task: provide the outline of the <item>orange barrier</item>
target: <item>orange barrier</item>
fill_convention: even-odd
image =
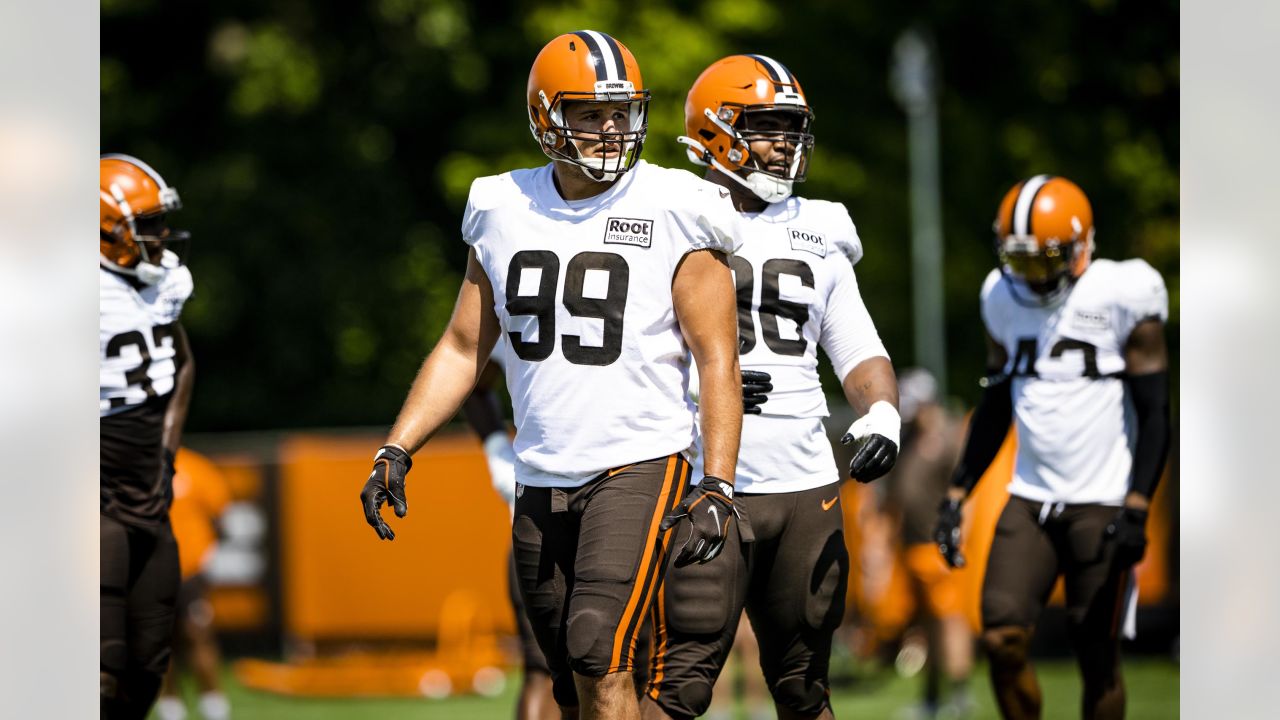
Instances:
[[[507,601],[506,573],[511,521],[506,506],[491,488],[480,443],[468,435],[437,437],[415,456],[406,491],[410,513],[398,519],[389,507],[383,510],[396,534],[395,541],[380,541],[363,517],[358,497],[382,438],[342,436],[296,435],[287,437],[280,446],[279,513],[285,630],[292,636],[311,640],[331,638],[429,638],[438,636],[446,597],[460,590],[475,600],[475,626],[484,632],[514,633],[513,617]]]

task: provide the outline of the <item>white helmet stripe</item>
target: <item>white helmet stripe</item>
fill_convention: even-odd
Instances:
[[[763,55],[751,54],[747,56],[764,65],[774,85],[775,92],[783,92],[783,85],[794,85],[794,80],[784,66],[775,60]]]
[[[581,32],[588,36],[595,42],[604,65],[606,76],[603,80],[621,80],[626,78],[620,72],[618,58],[612,51],[608,37],[597,31],[585,30]]]
[[[1041,189],[1053,176],[1045,174],[1032,177],[1025,182],[1020,190],[1014,205],[1011,229],[1014,237],[1023,237],[1030,234],[1032,209],[1034,200]]]

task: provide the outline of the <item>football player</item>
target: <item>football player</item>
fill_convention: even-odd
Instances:
[[[178,553],[168,518],[175,458],[187,414],[194,377],[190,348],[178,316],[192,291],[192,277],[176,250],[187,235],[169,229],[166,215],[182,207],[177,192],[151,167],[132,156],[112,154],[100,157],[100,405],[101,705],[104,718],[144,718],[155,698],[169,661],[179,570]]]
[[[936,526],[936,539],[947,562],[960,566],[960,504],[991,463],[1013,420],[1019,443],[1009,499],[998,521],[982,590],[983,646],[987,654],[997,702],[1005,718],[1039,718],[1043,699],[1027,653],[1035,624],[1058,576],[1064,575],[1070,635],[1083,677],[1083,716],[1090,718],[1123,718],[1125,696],[1119,661],[1120,615],[1133,604],[1131,568],[1145,553],[1147,510],[1164,466],[1169,440],[1167,353],[1164,328],[1169,306],[1163,278],[1143,260],[1093,260],[1094,228],[1090,202],[1079,187],[1065,178],[1039,174],[1015,185],[1002,199],[994,226],[999,268],[990,272],[981,290],[981,311],[988,338],[988,380]]]
[[[813,114],[795,76],[777,60],[759,55],[736,55],[715,62],[700,75],[687,95],[685,144],[691,161],[706,168],[706,178],[728,191],[743,220],[743,245],[730,262],[736,279],[741,365],[744,370],[767,372],[772,377],[767,402],[743,419],[734,508],[741,516],[720,557],[700,566],[675,561],[660,589],[655,612],[655,642],[644,713],[648,717],[689,718],[705,713],[745,608],[758,639],[761,667],[780,719],[830,717],[827,676],[833,634],[843,615],[849,565],[839,501],[841,479],[821,418],[829,414],[817,370],[819,345],[829,355],[848,401],[860,416],[842,439],[857,445],[849,472],[858,482],[870,482],[888,471],[896,458],[899,430],[896,381],[889,358],[861,298],[853,268],[863,252],[854,225],[843,204],[794,197],[793,184],[805,180],[812,143]],[[694,541],[678,531],[677,546]]]
[[[646,134],[649,97],[633,54],[613,37],[590,30],[563,34],[546,45],[533,63],[527,88],[529,127],[550,164],[474,180],[461,230],[471,250],[468,267],[451,322],[419,372],[361,496],[367,520],[383,539],[395,536],[379,513],[384,502],[405,516],[404,482],[412,454],[459,409],[499,340],[515,414],[516,494],[513,539],[520,590],[538,642],[552,670],[554,697],[568,715],[633,719],[639,712],[631,675],[634,645],[662,574],[672,533],[659,531],[664,516],[685,507],[677,532],[688,541],[681,551],[682,560],[706,562],[733,529],[733,480],[743,411],[732,281],[726,255],[738,245],[737,217],[725,191],[685,171],[664,169],[639,160]],[[695,408],[688,395],[690,353],[702,379],[701,434],[705,439],[705,475],[689,490],[690,466],[684,454],[695,438]]]

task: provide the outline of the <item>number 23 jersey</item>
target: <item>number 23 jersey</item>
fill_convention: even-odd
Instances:
[[[1120,505],[1128,489],[1136,431],[1132,402],[1128,401],[1121,376],[1126,366],[1124,350],[1133,328],[1146,319],[1168,320],[1167,290],[1161,276],[1143,260],[1094,260],[1063,300],[1044,306],[1030,304],[1031,290],[994,269],[985,281],[981,296],[982,315],[989,335],[1004,348],[1009,358],[1003,371],[1012,377],[1011,389],[1018,447],[1010,493],[1034,501]]]
[[[603,194],[581,201],[563,201],[553,182],[553,165],[477,179],[472,186],[462,231],[493,287],[494,307],[499,323],[507,386],[511,393],[516,427],[517,481],[528,486],[576,487],[610,468],[688,450],[694,435],[694,406],[688,397],[689,359],[673,306],[671,284],[679,261],[691,250],[710,249],[731,253],[738,243],[737,217],[725,191],[683,170],[666,169],[641,161]]]

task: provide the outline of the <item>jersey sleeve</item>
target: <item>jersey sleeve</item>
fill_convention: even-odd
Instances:
[[[472,182],[462,220],[461,229],[462,238],[467,245],[474,247],[479,234],[478,230],[481,214],[477,208],[478,196],[482,191],[479,187],[481,179],[477,179]]]
[[[695,250],[710,249],[732,254],[741,246],[743,234],[740,227],[740,218],[733,206],[727,190],[707,181],[696,179],[691,183],[674,191],[683,194],[679,210],[671,213],[674,232],[681,236],[677,241],[681,256]]]
[[[831,360],[837,376],[842,382],[857,365],[872,357],[889,357],[860,294],[853,267],[840,257],[834,256],[828,260],[836,272],[823,317],[820,344]]]
[[[1117,306],[1115,312],[1118,339],[1123,345],[1138,324],[1149,319],[1157,319],[1165,323],[1168,318],[1168,293],[1162,276],[1144,260],[1135,259],[1123,263],[1124,272],[1119,282]]]
[[[160,293],[163,301],[159,306],[163,322],[173,322],[178,320],[183,308],[194,292],[194,282],[189,268],[185,265],[180,265],[166,272]]]
[[[863,258],[863,246],[855,225],[844,203],[832,202],[832,209],[833,244],[848,260],[854,266]]]
[[[993,269],[988,275],[983,284],[980,294],[980,311],[987,333],[1000,344],[1004,344],[1003,330],[1005,325],[1002,300],[1000,287],[1003,277],[998,269]]]

